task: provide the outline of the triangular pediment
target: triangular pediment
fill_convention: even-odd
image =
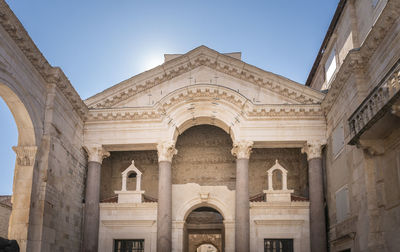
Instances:
[[[92,97],[88,98],[85,102],[89,108],[110,108],[133,107],[151,106],[159,102],[166,96],[176,91],[185,87],[190,87],[194,85],[205,85],[218,86],[233,90],[253,103],[266,104],[320,104],[324,96],[322,93],[278,75],[263,70],[248,64],[238,59],[225,54],[220,53],[204,46],[200,46],[194,50],[170,60],[161,65],[150,70],[137,75],[114,86]]]

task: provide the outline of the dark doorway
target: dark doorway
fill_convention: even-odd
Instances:
[[[185,233],[184,247],[184,251],[193,252],[197,252],[199,247],[204,244],[209,244],[216,248],[216,251],[220,252],[224,252],[224,230],[223,217],[218,211],[213,208],[207,207],[201,207],[194,210],[190,213],[186,219],[184,231]]]

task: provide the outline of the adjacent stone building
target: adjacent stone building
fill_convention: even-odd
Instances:
[[[13,206],[8,229],[8,239],[17,239],[22,251],[150,251],[313,251],[400,251],[400,209],[400,0],[341,0],[305,86],[243,62],[240,53],[221,53],[202,45],[184,54],[166,54],[164,64],[119,83],[83,102],[60,68],[52,67],[42,55],[5,2],[0,0],[0,95],[6,102],[14,116],[18,129],[18,146],[13,147],[17,155],[13,192]]]
[[[7,238],[8,234],[8,225],[12,209],[11,198],[11,196],[3,195],[1,196],[0,197],[0,237],[5,238]]]

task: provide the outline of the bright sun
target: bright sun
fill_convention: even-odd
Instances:
[[[143,59],[143,64],[144,70],[148,70],[162,64],[164,61],[162,52],[158,54],[150,54],[146,55],[144,61]]]

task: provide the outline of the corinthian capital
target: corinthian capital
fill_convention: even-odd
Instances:
[[[173,155],[177,154],[178,151],[175,148],[175,142],[173,141],[161,141],[163,142],[159,142],[157,146],[158,156],[158,160],[159,162],[164,161],[172,162],[172,159]]]
[[[324,141],[308,141],[301,150],[302,153],[306,153],[307,155],[307,160],[310,160],[314,158],[321,158],[322,154],[322,146],[326,144],[326,142]]]
[[[232,155],[236,156],[238,160],[239,159],[248,159],[250,158],[251,150],[253,145],[253,141],[241,140],[240,141],[236,141],[233,143],[233,147],[231,151]]]
[[[106,158],[110,156],[110,153],[103,148],[102,145],[98,144],[93,144],[84,146],[84,147],[88,155],[88,161],[91,162],[96,162],[101,164],[104,158]]]
[[[14,146],[12,148],[16,154],[17,158],[17,164],[20,166],[33,166],[35,160],[37,149],[37,147],[35,146]]]

